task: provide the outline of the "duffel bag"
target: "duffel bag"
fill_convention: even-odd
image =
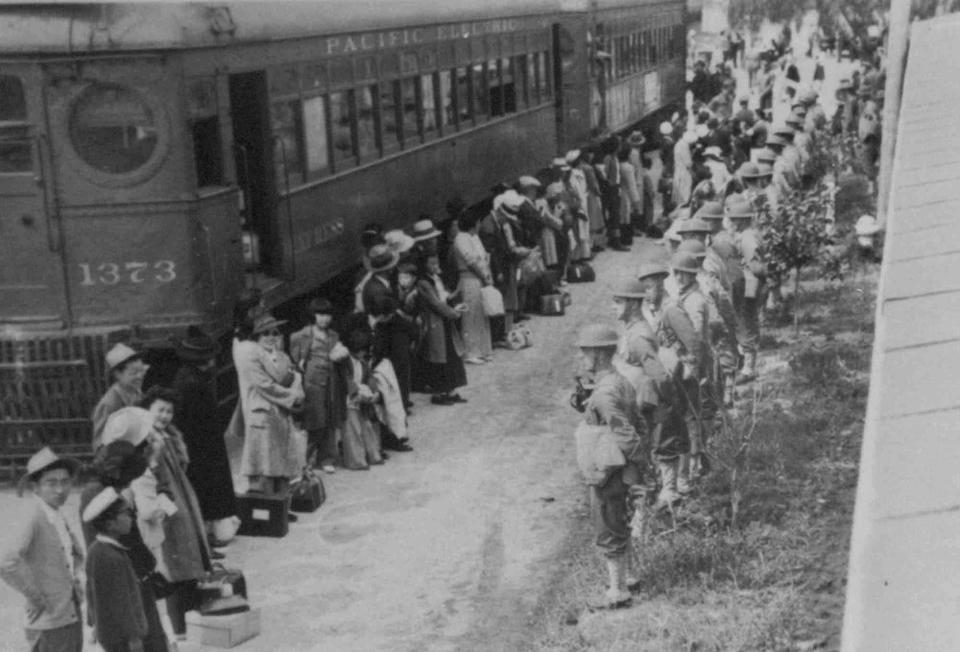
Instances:
[[[585,262],[572,263],[568,268],[567,273],[567,281],[571,283],[575,283],[594,282],[596,278],[595,272],[589,264]]]
[[[541,296],[540,302],[540,313],[543,315],[555,316],[564,315],[565,309],[563,294],[548,294]]]
[[[325,501],[326,497],[325,488],[320,477],[315,474],[313,470],[308,467],[297,481],[292,484],[290,510],[296,512],[311,513],[317,510]]]
[[[483,310],[486,317],[499,317],[505,314],[503,298],[501,292],[491,285],[481,287],[480,291]]]

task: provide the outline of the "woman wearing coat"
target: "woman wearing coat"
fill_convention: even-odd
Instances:
[[[453,249],[459,276],[458,290],[467,309],[463,314],[461,320],[465,350],[465,362],[473,364],[481,364],[493,358],[489,319],[484,313],[481,292],[481,288],[492,284],[493,280],[490,270],[489,257],[478,235],[479,215],[466,211],[459,217],[459,232],[454,241]]]
[[[467,308],[465,304],[459,303],[452,309],[448,303],[449,295],[441,280],[439,262],[436,256],[428,256],[421,259],[418,266],[416,287],[418,308],[421,316],[423,332],[421,351],[426,379],[434,393],[430,402],[440,405],[449,405],[467,401],[453,391],[467,384],[466,374],[462,358],[464,346],[456,324]]]
[[[338,334],[330,328],[333,317],[333,307],[330,301],[324,298],[315,298],[310,303],[307,310],[313,322],[290,336],[290,356],[303,374],[304,390],[303,426],[307,430],[310,449],[309,459],[316,458],[321,468],[328,473],[334,473],[334,463],[339,459],[338,445],[345,417],[345,371],[341,364],[350,354],[340,342]]]
[[[213,339],[199,331],[191,331],[177,343],[176,352],[182,364],[174,377],[172,388],[176,396],[176,411],[173,423],[183,435],[191,463],[187,468],[187,476],[196,493],[204,519],[212,531],[214,541],[227,542],[235,533],[237,508],[232,474],[225,440],[214,409],[217,404],[214,389],[215,359],[219,348]]]
[[[186,473],[190,460],[182,433],[171,424],[175,412],[176,394],[170,389],[156,386],[149,389],[141,405],[154,417],[154,431],[152,436],[158,438],[155,444],[158,450],[153,470],[158,487],[162,487],[176,507],[176,511],[162,519],[163,536],[162,547],[162,567],[174,590],[166,599],[167,611],[177,640],[186,640],[186,612],[194,607],[194,589],[196,581],[203,578],[211,568],[211,552],[208,546],[203,517],[197,497]]]
[[[252,340],[234,342],[234,362],[238,377],[239,393],[244,423],[244,444],[240,472],[249,479],[249,491],[280,496],[287,496],[290,479],[299,475],[305,463],[300,453],[292,418],[292,411],[299,409],[304,399],[302,387],[287,357],[280,348],[281,335],[278,328],[285,323],[266,312],[255,320],[251,334]]]

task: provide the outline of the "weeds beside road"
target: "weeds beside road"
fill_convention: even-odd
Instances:
[[[667,516],[659,519],[639,555],[643,588],[632,608],[607,614],[581,614],[583,601],[605,583],[605,577],[590,538],[585,508],[571,542],[572,554],[544,609],[543,628],[533,650],[600,650],[642,652],[833,650],[839,647],[847,558],[869,372],[878,267],[868,265],[837,284],[804,280],[800,337],[795,337],[791,323],[766,325],[761,381],[743,394],[723,433],[710,444],[719,463],[702,485],[700,495],[679,512],[675,521]]]

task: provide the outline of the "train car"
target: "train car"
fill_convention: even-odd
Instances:
[[[116,340],[161,347],[191,324],[218,335],[228,334],[234,307],[245,290],[256,288],[269,308],[292,301],[360,263],[358,233],[369,220],[400,229],[424,214],[440,214],[451,197],[477,202],[492,184],[538,167],[568,146],[584,142],[593,130],[625,128],[671,97],[666,16],[682,16],[682,2],[627,2],[610,0],[372,1],[315,0],[308,2],[70,4],[0,6],[0,434],[6,454],[45,442],[84,450],[89,440],[88,413],[108,383],[103,354]],[[641,50],[617,50],[624,27]]]

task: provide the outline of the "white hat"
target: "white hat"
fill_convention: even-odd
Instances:
[[[529,175],[526,175],[519,177],[518,182],[519,186],[524,187],[533,187],[538,188],[542,185],[540,181],[534,177]]]
[[[566,152],[565,159],[566,163],[571,165],[580,158],[581,153],[581,149],[574,149]]]
[[[862,215],[855,224],[855,233],[859,236],[867,236],[874,235],[879,232],[881,228],[874,217],[869,215]]]
[[[709,127],[705,124],[699,124],[696,128],[695,135],[696,133],[697,138],[701,138],[707,136],[709,132]]]
[[[107,367],[111,370],[129,360],[140,355],[140,354],[124,343],[117,343],[108,351],[105,357]]]
[[[559,168],[562,170],[569,170],[570,168],[565,158],[563,157],[555,157],[552,162],[552,166]]]
[[[704,156],[714,158],[721,161],[723,157],[721,149],[717,146],[710,146],[705,149],[703,153]]]
[[[124,440],[137,447],[145,440],[154,426],[155,418],[148,410],[137,407],[129,406],[120,409],[110,415],[105,424],[101,439],[104,446],[114,441]]]
[[[501,212],[509,217],[514,218],[525,200],[526,199],[514,190],[510,189],[495,197],[493,205],[494,210],[501,210]]]
[[[403,253],[410,250],[415,244],[415,240],[401,229],[395,229],[386,232],[383,237],[386,243],[390,248],[398,253]]]
[[[662,135],[671,135],[673,131],[673,126],[669,121],[664,121],[659,125],[659,130]]]
[[[115,503],[122,498],[115,488],[111,487],[106,487],[92,498],[83,511],[82,516],[82,522],[88,523],[94,520],[102,514]]]
[[[70,458],[66,458],[60,457],[49,448],[45,446],[32,456],[27,463],[26,474],[28,478],[33,477],[50,468],[65,468],[72,476],[80,466],[78,462]]]

